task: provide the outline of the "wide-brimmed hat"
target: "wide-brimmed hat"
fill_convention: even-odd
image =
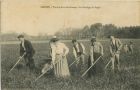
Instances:
[[[52,37],[54,38],[51,38],[50,42],[55,42],[60,40],[55,36]]]

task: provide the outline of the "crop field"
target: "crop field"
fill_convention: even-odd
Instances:
[[[70,69],[71,77],[67,79],[59,78],[55,78],[51,72],[47,74],[46,74],[37,81],[33,82],[41,73],[40,73],[42,66],[41,66],[43,61],[48,58],[48,56],[49,48],[48,43],[33,43],[33,45],[36,51],[36,53],[34,57],[36,66],[36,73],[30,73],[28,69],[24,66],[24,60],[22,61],[9,73],[8,72],[18,59],[19,55],[19,45],[17,44],[2,44],[1,47],[1,59],[2,57],[1,64],[1,68],[2,66],[1,73],[1,86],[2,90],[139,90],[140,88],[140,39],[135,39],[137,40],[131,40],[134,44],[134,53],[130,55],[131,54],[126,54],[122,51],[120,56],[121,70],[120,72],[112,73],[111,70],[110,65],[103,73],[99,74],[98,74],[91,78],[88,78],[86,75],[84,78],[80,78],[79,74],[78,76],[74,64]],[[101,41],[102,44],[104,48],[103,65],[105,66],[109,60],[109,40],[105,40],[107,41]],[[74,57],[72,53],[72,45],[70,41],[66,42],[64,42],[69,48],[70,50],[68,56],[67,55],[68,60],[68,64],[70,64],[74,61]],[[81,42],[85,45],[86,49],[86,54],[88,55],[89,51],[90,42],[88,41],[79,41]],[[128,39],[126,40],[121,40],[123,44],[129,44],[130,40]],[[85,58],[86,62],[88,60],[88,56],[87,56]],[[86,66],[85,71],[87,68]]]

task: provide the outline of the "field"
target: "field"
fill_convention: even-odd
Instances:
[[[2,49],[1,56],[2,60],[1,61],[1,68],[2,66],[1,73],[1,84],[2,90],[139,90],[140,88],[140,40],[130,40],[133,41],[134,43],[134,52],[132,55],[121,53],[120,59],[121,65],[121,71],[114,74],[110,71],[110,67],[104,72],[102,74],[96,75],[90,79],[85,76],[84,79],[80,78],[77,74],[76,76],[75,64],[70,68],[71,76],[69,79],[59,79],[55,78],[52,74],[47,74],[45,75],[36,82],[34,84],[33,82],[36,78],[36,77],[40,75],[40,69],[41,69],[40,65],[47,56],[49,50],[48,45],[48,43],[34,43],[33,45],[36,51],[36,53],[34,57],[36,66],[38,68],[38,72],[34,73],[30,73],[24,66],[18,68],[16,67],[11,73],[7,73],[13,65],[14,65],[17,60],[19,56],[19,45],[17,44],[6,44],[1,46],[1,51]],[[109,61],[109,40],[100,42],[103,44],[104,50],[104,58],[103,56],[104,62],[103,61],[104,65]],[[72,45],[69,41],[64,43],[70,48],[70,50],[68,57],[68,63],[70,64],[74,59],[72,53]],[[88,41],[83,41],[83,43],[86,47],[87,51],[86,51],[88,55],[90,42]],[[129,40],[122,40],[123,44],[125,43],[129,43],[131,41]],[[20,62],[21,66],[23,62]],[[86,59],[87,61],[87,57],[86,55]]]

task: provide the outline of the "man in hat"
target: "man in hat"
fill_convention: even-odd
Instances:
[[[88,62],[88,66],[89,68],[92,64],[93,65],[94,62],[101,56],[103,56],[103,47],[101,43],[97,41],[95,36],[91,38],[90,54],[89,57]],[[91,76],[96,74],[97,73],[101,73],[103,70],[103,61],[101,57],[100,60],[92,67],[88,73],[89,77],[91,77]]]
[[[22,57],[25,52],[24,60],[25,59],[26,66],[30,68],[30,70],[33,70],[35,68],[35,64],[34,61],[33,56],[35,53],[35,51],[30,41],[26,40],[25,40],[23,35],[19,35],[17,38],[21,41],[20,46],[20,59]]]
[[[122,47],[122,45],[121,41],[113,36],[110,36],[110,51],[112,63],[112,67],[113,73],[115,68],[117,65],[117,69],[120,70],[120,60],[119,62],[120,51]]]
[[[76,61],[76,65],[77,69],[78,69],[78,65],[80,70],[77,71],[83,72],[81,71],[83,71],[82,68],[84,68],[85,64],[85,48],[83,44],[79,42],[75,39],[72,40],[73,48],[73,53]]]

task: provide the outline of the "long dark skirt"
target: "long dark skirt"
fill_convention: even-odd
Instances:
[[[98,60],[94,66],[90,69],[88,73],[88,77],[94,76],[94,75],[98,74],[103,73],[103,67],[104,69],[103,60],[101,57],[100,60]],[[94,53],[94,57],[93,55],[94,59],[95,60],[96,60],[102,55],[98,53]],[[88,69],[91,65],[91,60],[89,55],[88,62]],[[94,63],[94,62],[93,61],[93,63]]]

